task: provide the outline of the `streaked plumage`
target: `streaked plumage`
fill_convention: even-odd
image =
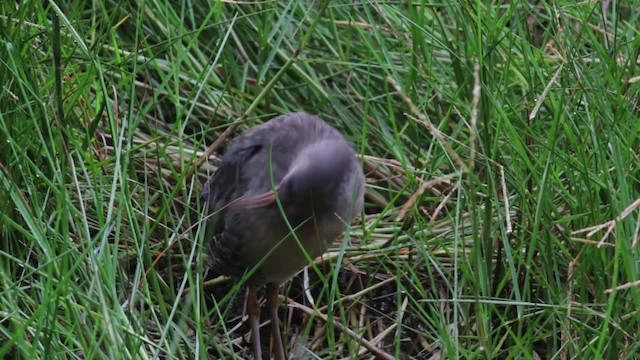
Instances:
[[[237,278],[255,270],[248,280],[249,290],[249,306],[257,306],[256,290],[267,283],[268,291],[275,292],[268,297],[271,312],[276,358],[284,358],[277,321],[274,299],[277,295],[278,284],[288,279],[327,249],[328,244],[341,235],[362,208],[365,181],[361,166],[355,153],[339,132],[317,117],[303,113],[292,113],[278,117],[244,132],[231,142],[218,170],[205,184],[201,197],[207,202],[207,212],[213,215],[208,219],[207,230],[211,253],[210,265],[214,272]],[[259,309],[250,309],[254,355],[260,357],[259,336],[256,332],[258,325],[254,315]],[[295,229],[295,237],[291,235],[290,229]],[[300,248],[296,236],[305,250]]]

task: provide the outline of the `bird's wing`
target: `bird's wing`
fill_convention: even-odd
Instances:
[[[278,187],[276,187],[275,190],[271,190],[266,192],[254,195],[245,195],[241,197],[229,204],[230,207],[236,209],[248,209],[263,208],[272,205],[276,199],[276,195],[278,191]]]
[[[241,179],[242,169],[249,159],[262,149],[262,144],[255,144],[244,146],[232,146],[225,154],[223,160],[215,174],[208,179],[204,186],[201,196],[201,200],[208,203],[208,212],[216,211],[229,204],[229,202],[242,195],[245,191],[246,184]]]

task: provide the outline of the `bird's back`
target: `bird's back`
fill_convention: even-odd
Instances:
[[[258,286],[266,282],[286,280],[315,257],[319,256],[326,248],[327,244],[341,234],[355,213],[360,211],[364,189],[364,177],[356,156],[339,132],[317,117],[302,113],[294,113],[281,116],[245,132],[231,142],[218,170],[205,184],[201,197],[208,202],[208,211],[211,215],[206,231],[211,239],[211,266],[215,272],[240,278],[257,264],[261,263],[249,280],[250,285]],[[321,186],[319,194],[306,196],[305,189]],[[279,200],[269,202],[269,196],[277,193]],[[290,235],[294,228],[296,237]],[[301,249],[301,243],[308,258]]]

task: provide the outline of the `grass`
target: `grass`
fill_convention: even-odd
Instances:
[[[248,358],[248,328],[242,317],[244,291],[240,284],[213,279],[206,270],[202,234],[191,227],[198,216],[197,196],[206,177],[214,172],[226,140],[241,131],[283,113],[302,110],[318,114],[342,131],[362,156],[368,183],[364,218],[314,266],[285,285],[289,306],[281,308],[287,352],[299,358],[371,358],[374,350],[405,359],[470,358],[637,358],[640,354],[639,324],[640,142],[639,2],[335,2],[111,1],[61,2],[25,1],[0,3],[0,330],[0,358]]]

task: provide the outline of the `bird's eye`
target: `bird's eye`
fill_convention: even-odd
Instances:
[[[287,199],[288,197],[295,196],[296,192],[295,191],[295,185],[293,179],[287,179],[289,180],[283,182],[280,187],[279,191],[278,191],[280,199]]]

